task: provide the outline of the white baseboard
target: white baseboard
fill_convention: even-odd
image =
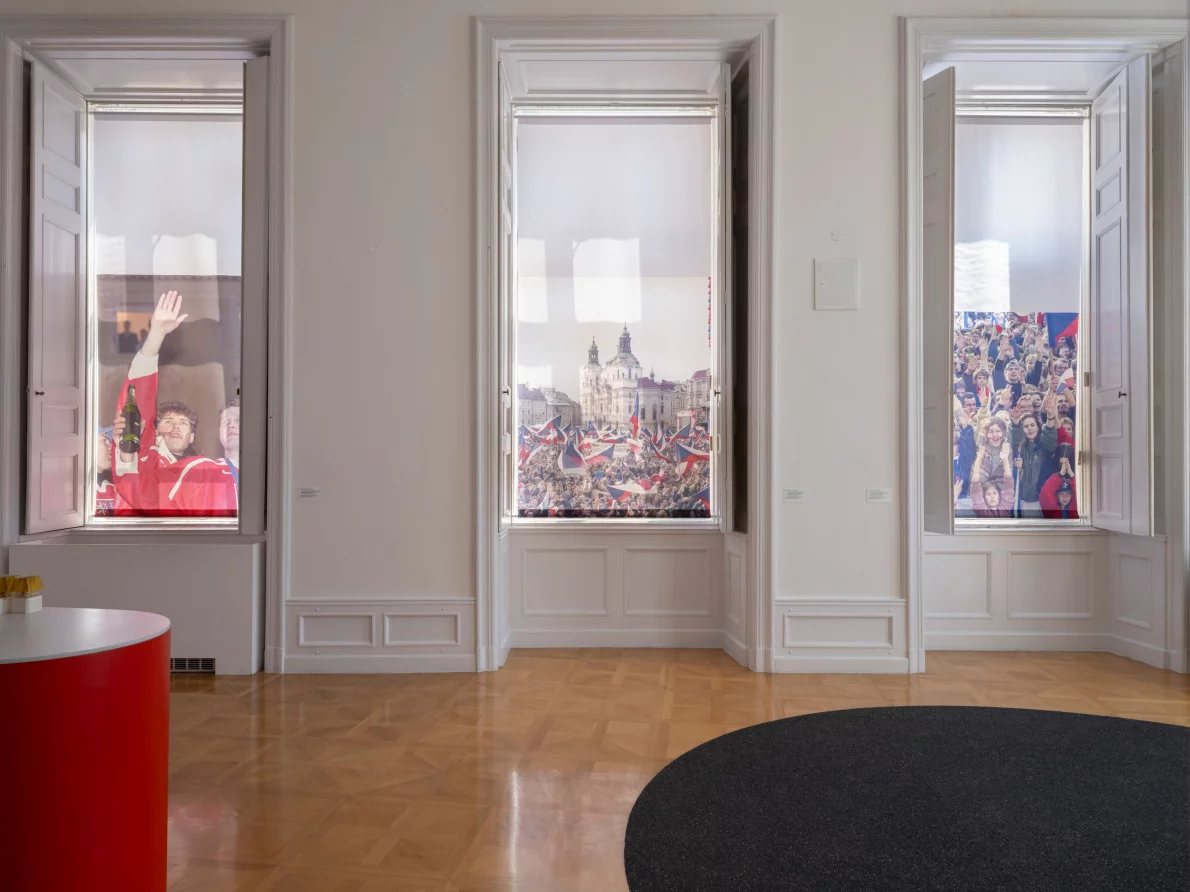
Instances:
[[[760,673],[769,673],[773,671],[772,664],[772,649],[765,647],[756,647],[750,652],[748,666],[752,671]]]
[[[916,674],[924,672],[926,668],[925,653],[925,649],[917,649],[909,651],[909,673]]]
[[[1159,647],[1116,635],[1108,635],[1105,648],[1111,653],[1144,663],[1158,668],[1165,669],[1171,668],[1171,653]]]
[[[838,656],[774,656],[772,672],[779,673],[844,674],[909,674],[909,657],[881,656],[861,656],[842,655]]]
[[[509,642],[509,638],[506,636],[504,641],[501,647],[499,663],[499,666],[503,666],[507,660],[511,649],[511,646]]]
[[[1190,651],[1184,650],[1171,650],[1168,652],[1169,660],[1169,668],[1173,671],[1183,674],[1190,672]]]
[[[602,629],[574,630],[523,630],[510,630],[508,643],[510,647],[521,648],[662,648],[721,649],[723,645],[723,633],[719,630],[629,629],[620,630]]]
[[[748,650],[746,644],[725,631],[722,634],[722,649],[738,663],[742,666],[748,666]]]
[[[271,646],[264,649],[264,671],[267,673],[278,674],[284,672],[284,651],[282,647]]]
[[[299,654],[286,656],[284,667],[287,674],[321,673],[370,674],[467,672],[476,672],[476,657],[471,654],[371,654],[363,655],[335,654],[319,655]]]
[[[928,632],[924,633],[925,650],[989,651],[1103,651],[1107,649],[1107,635],[1095,633],[1006,632]]]

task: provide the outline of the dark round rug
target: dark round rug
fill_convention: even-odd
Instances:
[[[1190,729],[1172,725],[1060,712],[968,707],[892,707],[817,713],[758,725],[711,740],[670,763],[641,791],[625,829],[625,866],[630,892],[897,892],[904,889],[949,892],[1186,892],[1190,887]]]

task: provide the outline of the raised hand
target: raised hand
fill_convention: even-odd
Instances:
[[[187,318],[187,314],[181,314],[182,297],[177,291],[169,291],[160,296],[153,312],[149,325],[150,334],[158,332],[164,335],[174,331]]]
[[[139,352],[146,357],[152,357],[157,355],[166,335],[178,328],[188,315],[181,313],[182,297],[177,291],[169,291],[161,295],[156,304],[149,323],[149,330]]]

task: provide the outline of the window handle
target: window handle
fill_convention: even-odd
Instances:
[[[45,391],[39,390],[35,390],[34,393],[35,396],[43,396],[45,395]]]
[[[1126,393],[1122,391],[1118,391],[1118,398],[1124,398],[1128,395]]]

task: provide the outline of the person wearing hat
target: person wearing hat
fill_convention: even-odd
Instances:
[[[1062,457],[1059,471],[1050,476],[1042,488],[1039,499],[1043,517],[1050,519],[1078,519],[1076,484],[1069,458]]]

